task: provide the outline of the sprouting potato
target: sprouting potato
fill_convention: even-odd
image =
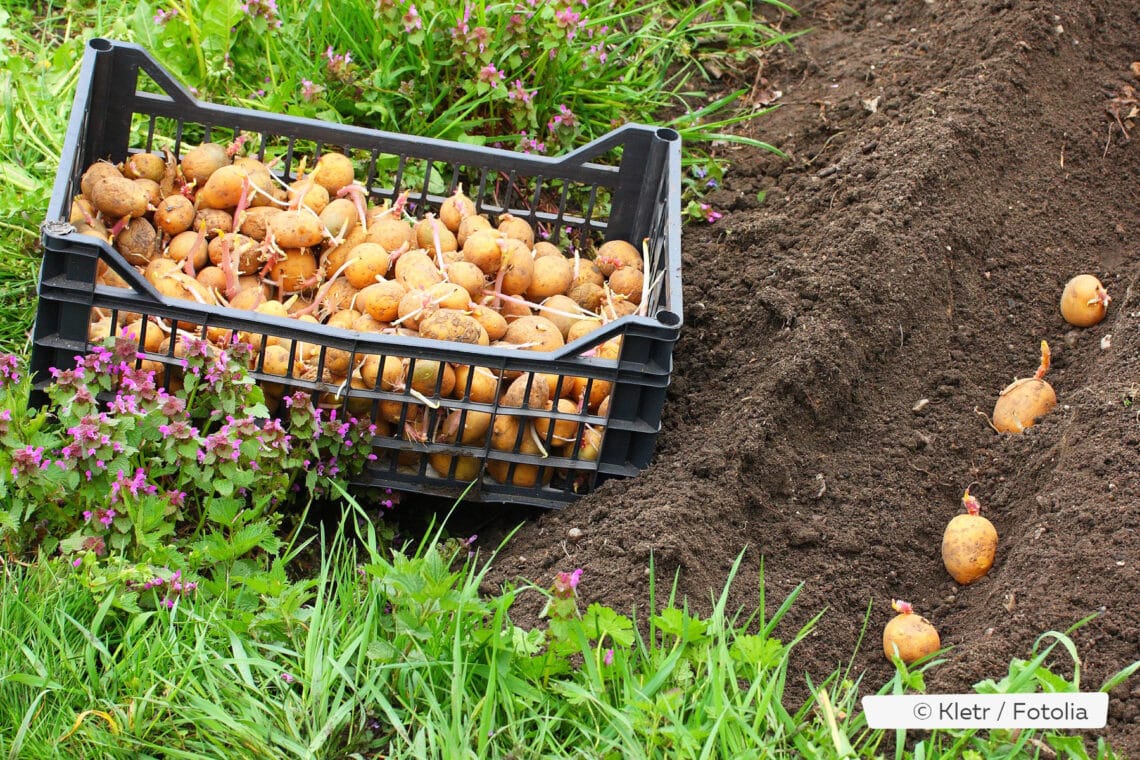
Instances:
[[[400,219],[395,218],[390,215],[386,215],[377,219],[367,221],[367,241],[379,244],[387,250],[393,252],[405,247],[409,249],[417,247],[416,235],[412,225]]]
[[[304,210],[286,210],[270,217],[267,224],[268,230],[273,236],[275,243],[282,248],[304,248],[318,245],[323,239],[323,231],[318,217],[310,211]]]
[[[980,505],[967,488],[962,500],[967,512],[954,517],[945,529],[942,545],[942,557],[946,569],[959,584],[968,585],[985,576],[993,566],[998,540],[998,534],[992,523],[980,514]]]
[[[121,176],[105,176],[94,183],[89,197],[96,209],[108,218],[113,219],[141,217],[147,213],[149,200],[148,194],[145,189],[131,180]]]
[[[114,164],[104,161],[100,161],[91,165],[84,173],[81,179],[81,194],[90,200],[94,198],[92,194],[95,185],[99,180],[108,177],[123,177],[122,173]]]
[[[526,290],[526,295],[529,300],[536,302],[540,302],[548,298],[566,293],[573,281],[573,263],[559,254],[555,255],[536,256],[533,260],[533,272],[530,284]]]
[[[478,266],[487,275],[493,275],[497,273],[502,261],[503,255],[499,243],[499,236],[495,231],[489,229],[485,230],[477,230],[468,235],[462,249],[463,259]]]
[[[331,152],[322,154],[318,160],[310,176],[313,180],[327,191],[330,197],[335,196],[341,189],[354,183],[355,169],[350,158],[340,153]]]
[[[285,250],[285,256],[278,258],[271,268],[270,277],[281,284],[282,289],[288,294],[315,287],[315,276],[317,268],[316,257],[306,248],[291,248]]]
[[[377,321],[386,323],[394,321],[399,315],[399,303],[406,293],[405,289],[399,282],[383,279],[366,286],[355,293],[355,300],[356,308],[366,313]]]
[[[912,606],[906,602],[897,600],[891,605],[899,614],[890,620],[884,628],[883,637],[883,648],[885,656],[892,661],[896,655],[904,662],[909,664],[935,653],[941,648],[938,632],[928,620],[914,613]]]
[[[457,241],[458,245],[462,248],[471,234],[479,230],[489,230],[493,229],[490,221],[484,215],[471,215],[464,218],[461,222],[456,233]]]
[[[1051,385],[1043,379],[1050,365],[1050,352],[1047,342],[1041,341],[1041,364],[1033,377],[1016,380],[1001,391],[993,412],[992,423],[997,431],[1019,434],[1032,425],[1056,406],[1057,401],[1055,393]]]
[[[287,188],[262,161],[248,156],[230,159],[224,146],[208,143],[183,151],[181,166],[156,154],[135,153],[119,166],[100,161],[86,170],[71,209],[72,223],[111,242],[165,297],[206,306],[218,303],[247,315],[245,330],[192,321],[148,323],[147,348],[170,340],[162,330],[197,333],[219,348],[232,338],[255,346],[252,365],[274,380],[262,383],[268,403],[279,403],[290,379],[327,386],[317,389],[322,403],[373,418],[385,435],[479,450],[396,454],[401,466],[419,466],[424,455],[442,477],[471,478],[483,475],[521,487],[540,487],[554,476],[575,477],[558,467],[483,458],[483,447],[532,457],[563,456],[579,459],[583,473],[600,456],[604,429],[577,419],[586,414],[607,416],[614,382],[540,371],[508,370],[499,362],[453,364],[427,349],[418,357],[402,343],[409,337],[469,345],[492,346],[500,352],[550,351],[635,309],[647,276],[634,246],[613,241],[598,248],[598,261],[576,254],[593,244],[574,235],[570,256],[551,242],[534,243],[535,229],[524,212],[489,219],[460,187],[435,207],[410,191],[375,206],[348,156],[327,152]],[[352,348],[343,350],[257,325],[286,317],[328,330],[353,332]],[[598,344],[588,355],[601,360],[617,360],[619,339]],[[374,355],[377,334],[397,336],[392,355]],[[127,287],[115,271],[100,263],[98,282]],[[94,313],[89,328],[92,337],[110,330],[103,313]],[[402,394],[402,399],[363,398],[345,389]],[[139,324],[148,316],[119,313],[119,324]]]
[[[232,163],[224,146],[214,143],[204,143],[192,148],[183,155],[181,162],[182,173],[188,182],[194,183],[198,187],[202,187],[213,173],[218,169]]]
[[[510,323],[503,339],[510,343],[522,346],[534,351],[549,351],[560,347],[565,344],[560,328],[550,320],[541,316],[523,316]]]
[[[230,209],[239,205],[244,190],[243,186],[247,179],[247,172],[238,166],[230,164],[220,167],[212,173],[196,194],[196,201],[198,208]]]
[[[132,179],[147,179],[157,183],[163,180],[166,170],[166,162],[160,155],[145,152],[133,154],[128,157],[123,166],[123,175]]]
[[[364,242],[357,245],[348,252],[344,270],[344,276],[355,288],[362,289],[385,277],[389,269],[390,255],[383,247],[376,243]]]
[[[148,220],[140,217],[131,219],[129,223],[123,228],[116,239],[116,247],[131,264],[138,266],[144,266],[152,259],[162,254],[161,242],[155,230]]]
[[[534,245],[534,231],[530,224],[524,220],[507,213],[500,215],[497,227],[499,234],[523,242],[528,250],[533,249]]]
[[[291,207],[307,210],[315,214],[320,215],[330,202],[330,196],[328,190],[308,177],[291,184],[287,191],[286,197]]]
[[[192,202],[180,193],[163,198],[156,206],[154,217],[155,226],[163,232],[169,235],[176,235],[190,229],[195,217],[195,210]]]
[[[266,237],[270,218],[282,212],[281,208],[274,206],[257,206],[245,210],[241,217],[238,231],[256,241],[263,241]]]
[[[600,272],[607,278],[611,276],[615,270],[627,267],[643,269],[644,265],[640,252],[629,242],[615,239],[604,243],[596,252],[595,261]]]

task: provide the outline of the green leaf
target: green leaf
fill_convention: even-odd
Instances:
[[[386,640],[382,639],[375,639],[368,644],[366,651],[366,657],[374,662],[389,663],[397,661],[399,657],[399,651],[390,643]]]
[[[741,635],[736,638],[730,647],[730,655],[732,659],[745,664],[753,665],[760,669],[765,669],[777,665],[783,656],[785,651],[781,641],[754,635]]]
[[[545,639],[545,633],[540,629],[533,629],[528,631],[517,626],[511,626],[511,647],[516,654],[528,656],[537,655],[542,649]]]
[[[224,497],[228,497],[232,495],[234,491],[234,483],[230,480],[220,476],[213,481],[213,485],[216,492]]]
[[[611,608],[603,606],[597,603],[592,603],[588,608],[583,618],[583,622],[586,634],[590,639],[602,645],[607,639],[616,646],[624,648],[631,646],[634,639],[632,621],[628,617],[618,614]]]
[[[207,504],[207,519],[214,523],[228,528],[235,527],[236,519],[239,513],[245,506],[242,500],[234,498],[217,498],[211,497]]]
[[[669,608],[653,618],[654,625],[664,634],[675,636],[687,643],[696,643],[705,639],[708,623],[698,618],[690,616],[687,612],[676,608]]]

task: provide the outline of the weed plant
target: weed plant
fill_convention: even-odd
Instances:
[[[445,3],[429,0],[352,0],[337,2],[173,0],[138,4],[130,25],[135,39],[153,52],[203,99],[236,101],[261,109],[341,121],[412,135],[515,147],[530,152],[558,154],[598,137],[622,122],[658,123],[664,120],[689,140],[736,139],[719,131],[758,112],[739,101],[745,90],[729,88],[709,99],[707,67],[714,62],[719,72],[735,61],[792,38],[757,19],[750,5],[740,0],[708,0],[695,4],[658,0],[622,0],[616,4],[576,0],[522,0]],[[793,12],[777,0],[765,0],[771,7]]]

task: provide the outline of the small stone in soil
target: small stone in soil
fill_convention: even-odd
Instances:
[[[568,530],[567,535],[568,539],[573,542],[577,542],[581,540],[584,536],[584,531],[577,527],[573,527]]]

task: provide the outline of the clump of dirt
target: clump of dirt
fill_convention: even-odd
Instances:
[[[554,571],[582,567],[584,598],[626,609],[646,603],[650,556],[664,579],[679,571],[681,590],[698,606],[721,588],[734,559],[744,551],[745,569],[734,601],[753,604],[761,559],[770,601],[806,584],[784,632],[827,610],[812,636],[797,648],[792,670],[817,680],[851,658],[870,603],[871,637],[854,660],[872,688],[891,675],[876,641],[893,597],[906,599],[938,626],[951,653],[927,678],[931,691],[968,691],[976,681],[1003,676],[1011,659],[1026,656],[1038,635],[1097,615],[1075,633],[1086,690],[1140,656],[1140,131],[1128,119],[1127,88],[1140,86],[1130,68],[1140,42],[1140,7],[1131,0],[892,2],[836,0],[801,4],[801,18],[783,20],[784,29],[813,29],[764,68],[782,108],[750,124],[754,136],[779,146],[788,159],[737,146],[718,149],[732,169],[710,200],[726,216],[712,225],[686,227],[683,240],[686,313],[655,462],[635,480],[611,481],[569,508],[528,520],[496,562],[496,580],[551,578]],[[995,568],[982,581],[961,588],[944,572],[939,555],[941,533],[969,485],[1001,535]],[[1042,338],[1053,348],[1058,409],[1021,436],[997,435],[984,417],[1007,382],[1034,372]],[[1057,309],[1063,283],[1081,271],[1097,274],[1114,298],[1105,322],[1082,331],[1066,326]],[[1112,692],[1107,736],[1118,750],[1140,754],[1140,682],[1135,677]]]

